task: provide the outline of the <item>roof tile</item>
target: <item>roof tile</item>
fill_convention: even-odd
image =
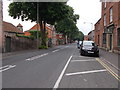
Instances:
[[[3,21],[2,25],[3,31],[11,32],[22,33],[24,32],[21,31],[16,27],[12,24],[7,22]]]

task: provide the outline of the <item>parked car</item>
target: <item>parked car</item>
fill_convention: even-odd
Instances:
[[[79,50],[82,42],[83,41],[78,41],[77,46],[77,47]]]
[[[80,54],[83,55],[94,55],[99,56],[99,49],[97,45],[96,45],[94,41],[83,41],[81,44],[80,50]]]

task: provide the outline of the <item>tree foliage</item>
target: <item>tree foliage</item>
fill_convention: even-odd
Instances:
[[[68,17],[70,16],[69,13],[70,11],[67,5],[65,4],[67,3],[59,2],[48,2],[50,3],[46,2],[14,2],[10,4],[9,7],[9,15],[15,19],[15,18],[19,18],[17,19],[21,18],[22,21],[26,20],[30,20],[32,22],[37,22],[37,14],[39,17],[39,21],[38,19],[41,29],[41,35],[42,45],[45,45],[46,47],[46,39],[44,38],[48,37],[46,35],[46,27],[45,29],[46,23],[53,24],[56,22],[58,22],[58,21]],[[37,12],[37,7],[39,10],[39,12]],[[42,25],[44,22],[44,28]]]
[[[79,36],[82,37],[81,35],[82,35],[78,28],[77,28],[76,24],[78,19],[79,19],[79,15],[75,14],[74,15],[74,11],[72,7],[68,6],[67,7],[69,11],[68,17],[66,19],[60,20],[61,21],[57,22],[56,27],[57,32],[65,34],[63,35],[66,36],[67,35],[70,40],[71,41],[77,39],[78,39]]]
[[[77,34],[74,39],[74,40],[83,41],[84,39],[84,34],[80,31],[79,30]]]

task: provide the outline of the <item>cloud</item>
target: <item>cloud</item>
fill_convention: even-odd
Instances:
[[[80,31],[82,31],[86,36],[90,30],[91,32],[91,28],[94,29],[94,28],[95,27],[90,24],[91,23],[95,24],[97,21],[98,20],[100,19],[101,15],[101,2],[98,0],[69,0],[67,4],[73,7],[76,14],[79,14],[80,18],[77,23],[77,25]],[[83,24],[85,23],[83,22],[91,22],[89,23]]]

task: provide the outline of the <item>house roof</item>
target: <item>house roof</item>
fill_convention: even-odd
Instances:
[[[3,21],[2,25],[3,31],[9,32],[22,33],[24,32],[21,31],[16,27],[12,24],[7,22]]]
[[[40,31],[40,25],[39,24],[35,24],[33,27],[26,31],[24,32],[35,30],[39,29]],[[46,29],[52,30],[53,29],[48,26],[46,26]],[[44,28],[44,25],[43,26]]]

